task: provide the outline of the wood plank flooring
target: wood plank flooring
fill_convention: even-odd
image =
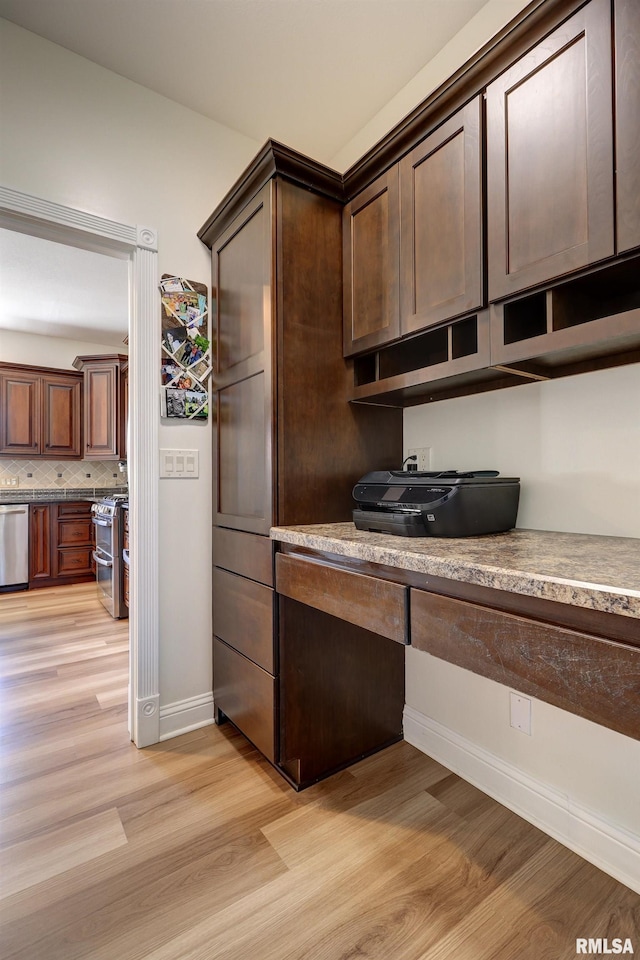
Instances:
[[[113,621],[96,601],[94,584],[0,596],[1,717],[0,954],[4,960],[374,960],[563,960],[576,957],[576,938],[631,938],[636,955],[640,954],[640,898],[407,744],[401,743],[297,795],[231,725],[207,727],[138,752],[127,736],[127,624]]]

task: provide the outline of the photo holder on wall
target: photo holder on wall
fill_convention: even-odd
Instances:
[[[162,387],[162,416],[169,418],[207,420],[208,415],[208,390],[206,384],[211,372],[211,346],[208,330],[207,286],[164,273],[160,284],[162,309],[162,365],[161,369]]]

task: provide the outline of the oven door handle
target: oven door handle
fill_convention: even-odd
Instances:
[[[112,520],[104,520],[93,517],[92,522],[95,526],[112,527]]]
[[[100,565],[106,567],[112,567],[114,562],[104,560],[97,556],[97,552],[93,551],[92,555],[95,562]]]

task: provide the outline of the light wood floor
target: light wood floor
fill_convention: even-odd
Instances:
[[[93,584],[0,596],[0,650],[2,658],[2,728],[0,956],[5,960],[368,960],[562,960],[575,957],[577,937],[630,937],[640,955],[640,898],[408,745],[401,743],[297,795],[231,726],[207,727],[140,752],[128,742],[126,725],[127,625],[113,621],[96,601]]]

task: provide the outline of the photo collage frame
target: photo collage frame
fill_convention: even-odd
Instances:
[[[207,382],[212,370],[209,331],[207,291],[206,285],[164,273],[160,284],[162,311],[162,357],[161,368],[162,390],[162,416],[169,418],[206,420],[209,412],[209,402]]]

